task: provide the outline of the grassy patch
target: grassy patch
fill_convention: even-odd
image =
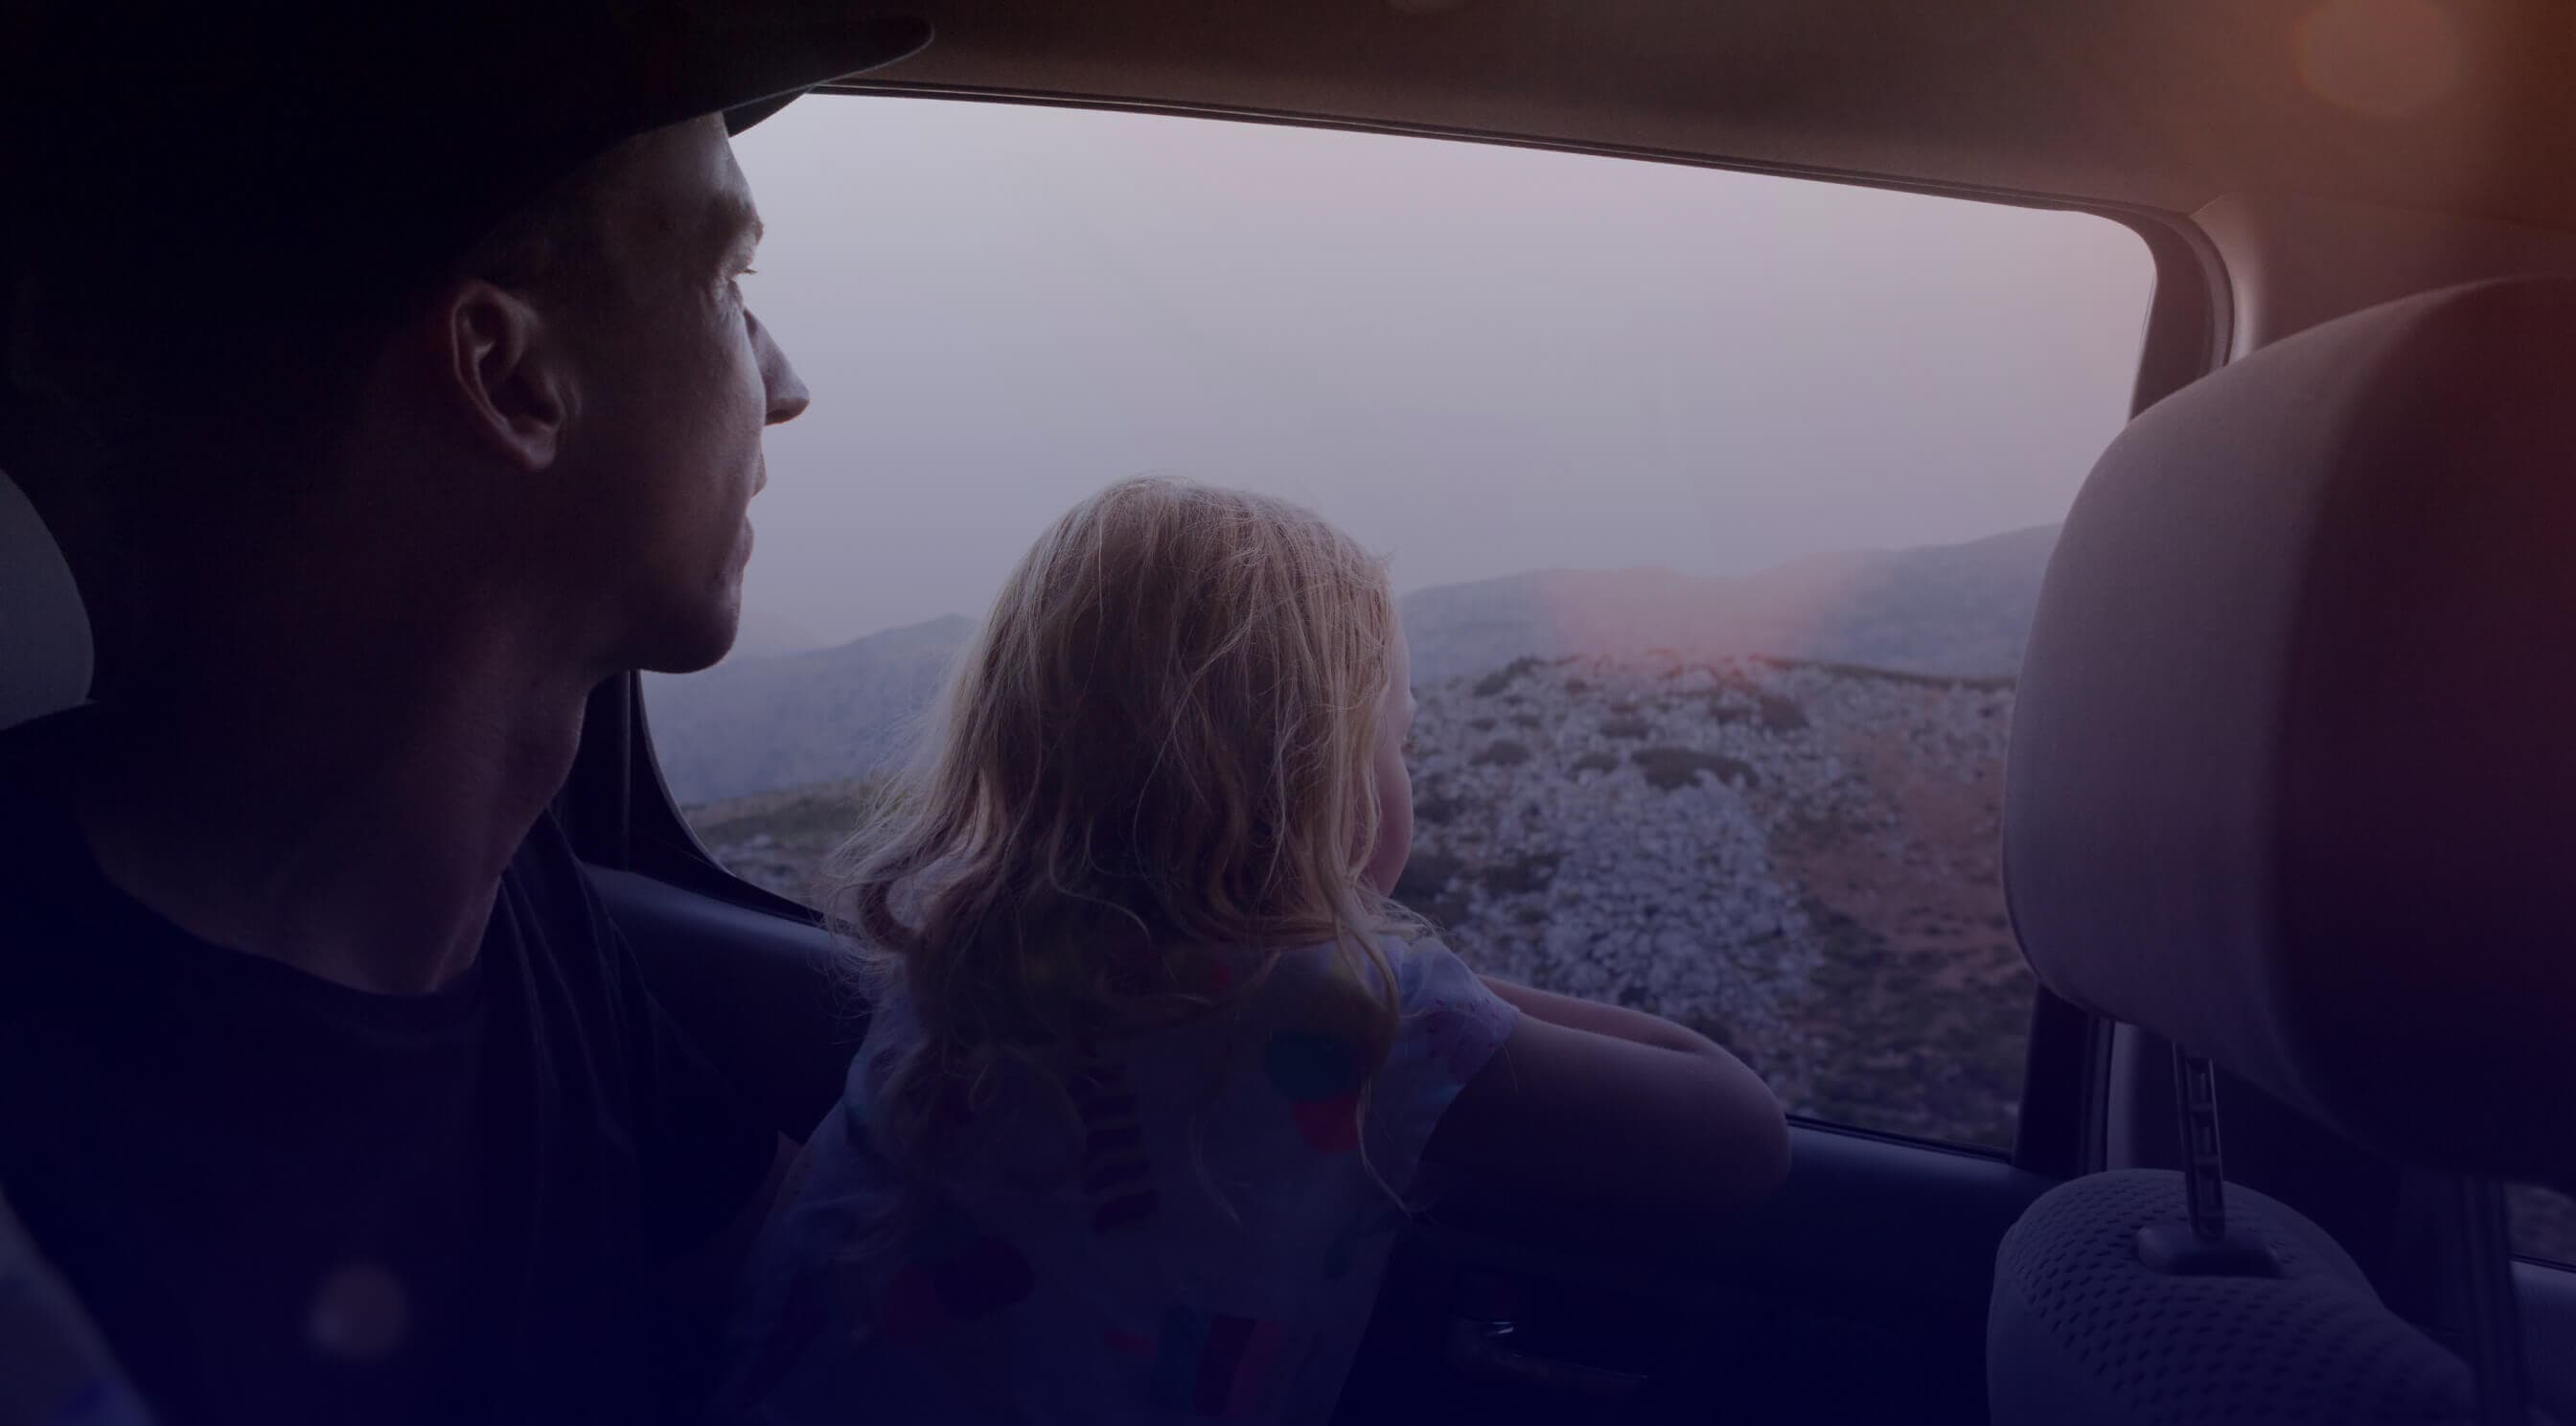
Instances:
[[[1687,1028],[1720,1046],[1734,1050],[1734,1033],[1725,1023],[1707,1014],[1685,1016],[1680,1022]],[[1737,1055],[1742,1058],[1742,1051],[1736,1050]]]
[[[1438,926],[1452,925],[1464,919],[1470,910],[1463,895],[1451,895],[1450,888],[1467,868],[1462,859],[1441,852],[1417,849],[1410,857],[1391,894],[1393,900]]]
[[[1810,895],[1801,901],[1821,960],[1810,987],[1813,998],[1806,1019],[1823,1037],[1813,1107],[1818,1115],[1881,1130],[2002,1147],[2012,1142],[2011,1106],[2018,1099],[2032,982],[2017,956],[1962,984],[1954,974],[1956,952],[1922,947],[1900,950],[1875,929]]]
[[[1489,697],[1502,693],[1522,676],[1543,666],[1545,662],[1533,656],[1522,656],[1479,679],[1472,690],[1475,697]]]
[[[1843,677],[1866,678],[1921,686],[1984,691],[2012,690],[2017,687],[2017,676],[2012,674],[1981,676],[1932,674],[1837,661],[1792,659],[1758,654],[1755,661],[1783,671],[1807,669]]]
[[[1669,791],[1692,785],[1703,772],[1714,774],[1722,783],[1740,775],[1749,787],[1759,781],[1752,769],[1740,760],[1691,749],[1665,746],[1641,750],[1631,755],[1650,783],[1660,789]]]
[[[1559,853],[1529,853],[1508,864],[1486,868],[1478,879],[1488,893],[1497,895],[1530,894],[1545,891],[1563,858]]]
[[[856,830],[874,811],[884,792],[883,784],[873,778],[736,798],[684,808],[682,812],[702,841],[712,846],[746,843],[766,834],[776,844],[792,846],[835,843]]]
[[[837,781],[686,806],[682,813],[710,852],[732,872],[780,895],[804,902],[817,894],[817,879],[833,851],[877,813],[886,790],[877,780]]]
[[[1463,800],[1445,795],[1429,795],[1416,800],[1413,806],[1414,819],[1420,823],[1439,825],[1452,821],[1465,807]]]

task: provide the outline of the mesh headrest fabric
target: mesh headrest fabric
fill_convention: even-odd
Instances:
[[[2474,1379],[2466,1364],[2385,1307],[2353,1260],[2315,1225],[2275,1200],[2235,1184],[2227,1188],[2230,1225],[2270,1249],[2282,1268],[2274,1277],[2167,1275],[2145,1265],[2134,1248],[2139,1228],[2180,1219],[2185,1198],[2180,1174],[2132,1169],[2082,1176],[2038,1198],[1999,1245],[1989,1320],[1988,1372],[1991,1419],[1999,1426],[2302,1426],[2471,1426],[2477,1419]]]

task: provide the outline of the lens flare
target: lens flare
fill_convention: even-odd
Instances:
[[[2298,23],[2293,37],[2300,78],[2312,93],[2340,107],[2374,118],[2401,118],[2420,113],[2457,92],[2462,76],[2462,46],[2453,18],[2428,0],[2327,0]]]
[[[409,1327],[407,1294],[398,1279],[383,1267],[369,1263],[350,1263],[329,1274],[317,1290],[308,1327],[315,1347],[324,1355],[355,1362],[379,1361],[395,1350]]]

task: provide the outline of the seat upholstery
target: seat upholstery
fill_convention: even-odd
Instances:
[[[2043,587],[2017,694],[2006,794],[2004,873],[2016,933],[2042,982],[2080,1006],[2165,1036],[2386,1160],[2449,1172],[2576,1185],[2576,954],[2576,842],[2565,833],[2576,787],[2576,365],[2576,280],[2514,279],[2426,293],[2324,324],[2251,355],[2148,410],[2105,452],[2070,514]],[[2138,1229],[2186,1216],[2178,1175],[2120,1172],[2078,1179],[2041,1198],[2001,1245],[1989,1326],[1989,1388],[1996,1422],[2446,1422],[2478,1419],[2469,1368],[2382,1305],[2347,1256],[2285,1205],[2233,1186],[2228,1225],[2273,1249],[2279,1276],[2160,1273],[2137,1250]]]
[[[2249,356],[2147,411],[2108,449],[2074,506],[2044,583],[2017,695],[2005,804],[2005,876],[2016,932],[2040,979],[2069,1000],[2209,1056],[2293,1108],[2386,1158],[2443,1169],[2576,1186],[2576,1095],[2539,1091],[2576,1080],[2576,955],[2567,954],[2576,901],[2568,818],[2576,794],[2576,362],[2576,280],[2518,278],[2423,294],[2324,324]]]
[[[1991,1360],[1990,1405],[1997,1422],[2124,1423],[2152,1426],[2426,1423],[2475,1421],[2474,1383],[2464,1363],[2384,1308],[2362,1271],[2325,1233],[2279,1202],[2238,1186],[2228,1190],[2229,1223],[2273,1250],[2283,1268],[2281,1277],[2163,1277],[2140,1261],[2134,1246],[2138,1228],[2178,1218],[2183,1200],[2182,1175],[2165,1170],[2124,1170],[2077,1178],[2036,1200],[2000,1243],[1989,1323]]]
[[[658,997],[695,1043],[742,1089],[775,1128],[800,1143],[838,1105],[849,1065],[865,1037],[868,1014],[832,934],[822,928],[691,892],[636,873],[592,868],[593,880]]]

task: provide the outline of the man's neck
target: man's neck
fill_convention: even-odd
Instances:
[[[518,656],[507,639],[413,641],[376,636],[374,647],[348,647],[324,628],[318,640],[225,642],[222,657],[170,672],[147,698],[102,707],[95,762],[71,779],[76,813],[109,880],[195,936],[367,992],[409,994],[434,991],[473,964],[504,869],[570,769],[591,677]]]

